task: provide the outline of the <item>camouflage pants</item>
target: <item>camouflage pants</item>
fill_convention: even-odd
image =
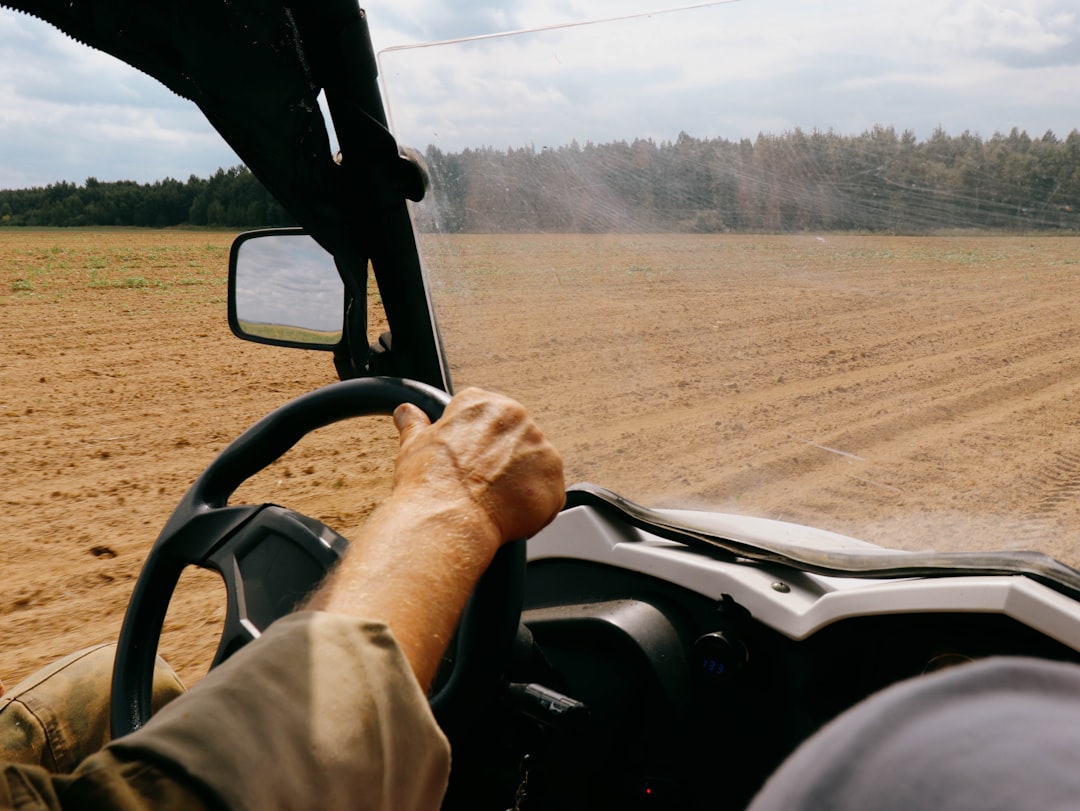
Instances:
[[[101,644],[75,653],[29,676],[0,697],[0,762],[42,766],[54,773],[70,773],[84,758],[100,749],[109,739],[109,715],[110,687],[115,644]],[[155,710],[183,692],[183,686],[172,670],[159,657],[154,678],[153,705]]]

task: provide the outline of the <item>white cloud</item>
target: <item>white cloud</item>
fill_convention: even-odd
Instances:
[[[1075,22],[1075,14],[1059,9],[1058,4],[1031,0],[1022,0],[1018,2],[992,3],[981,0],[956,0],[946,5],[936,25],[925,32],[928,38],[955,45],[968,51],[985,51],[1008,50],[1030,53],[1042,53],[1067,43],[1069,36],[1068,31]]]
[[[407,141],[422,148],[431,139],[451,148],[492,142],[548,144],[627,137],[673,138],[682,129],[698,136],[737,138],[798,127],[856,132],[880,122],[924,136],[940,124],[952,133],[967,129],[985,134],[1015,126],[1040,134],[1048,127],[1063,135],[1080,123],[1080,21],[1066,0],[898,0],[811,2],[804,0],[743,0],[713,8],[527,37],[391,53],[383,61],[394,117]],[[205,174],[238,161],[193,105],[111,57],[88,49],[31,17],[0,10],[0,187],[97,178],[147,180]],[[654,0],[560,0],[504,3],[415,1],[366,5],[376,47],[491,33],[530,26],[628,15],[656,7]]]
[[[1017,126],[1040,134],[1049,127],[1064,135],[1080,122],[1080,72],[1064,63],[1049,67],[996,57],[981,38],[1022,19],[1025,36],[1013,31],[1009,47],[1052,53],[1078,40],[1065,30],[1076,21],[1049,3],[1025,3],[973,13],[965,3],[944,7],[932,2],[834,2],[827,6],[783,0],[748,1],[633,22],[386,54],[384,60],[395,121],[404,139],[422,147],[430,137],[449,150],[471,145],[521,146],[636,137],[673,138],[681,129],[699,136],[738,138],[799,127],[857,133],[877,124],[913,129],[923,138],[939,125],[954,133],[969,129],[987,134]],[[966,23],[961,11],[980,24]]]
[[[154,80],[106,54],[84,46],[37,19],[0,10],[0,188],[16,188],[62,181],[81,182],[91,175],[103,180],[127,179],[148,182],[169,176],[185,179],[192,173],[208,175],[221,166],[231,166],[240,162],[191,102],[180,98]]]

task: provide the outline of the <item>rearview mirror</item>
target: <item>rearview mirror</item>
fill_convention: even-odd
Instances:
[[[234,334],[242,339],[275,345],[311,349],[331,350],[342,341],[345,296],[344,287],[332,256],[300,228],[257,230],[242,234],[235,239],[231,248],[229,274],[229,324]]]

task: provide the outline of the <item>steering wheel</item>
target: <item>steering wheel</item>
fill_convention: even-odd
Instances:
[[[419,406],[433,422],[440,417],[450,397],[440,390],[418,382],[392,378],[364,378],[332,384],[294,399],[263,418],[228,446],[197,479],[172,514],[147,557],[128,606],[119,637],[112,680],[111,726],[114,739],[144,726],[151,714],[152,679],[158,644],[168,605],[183,569],[190,565],[217,571],[226,583],[227,609],[222,636],[211,668],[260,634],[270,623],[292,610],[315,587],[348,547],[348,541],[320,522],[273,504],[228,506],[228,499],[243,482],[275,461],[309,432],[347,418],[391,413],[403,401]],[[436,716],[444,726],[467,697],[493,692],[519,626],[524,572],[524,541],[504,545],[478,584],[464,612],[438,682],[429,697]]]

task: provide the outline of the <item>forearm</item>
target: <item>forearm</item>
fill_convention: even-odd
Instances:
[[[422,688],[428,689],[459,617],[477,579],[488,566],[501,541],[497,530],[484,514],[467,501],[453,503],[427,498],[424,493],[400,488],[369,517],[368,521],[353,537],[349,552],[304,607],[386,623],[394,633]]]

